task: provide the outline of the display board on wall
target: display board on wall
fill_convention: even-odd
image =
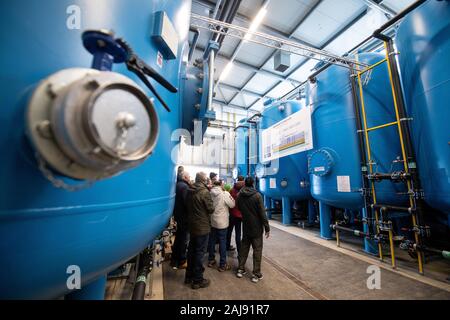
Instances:
[[[306,107],[301,110],[265,130],[261,134],[261,144],[262,162],[268,162],[276,159],[303,152],[313,149],[313,142],[311,120],[311,107]]]

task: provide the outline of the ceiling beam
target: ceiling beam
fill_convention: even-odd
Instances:
[[[297,23],[293,29],[290,32],[287,38],[293,40],[291,39],[295,39],[294,35],[304,22],[315,10],[322,2],[324,0],[318,0],[315,4],[311,6],[308,10],[303,16]],[[279,50],[274,50],[271,54],[258,69],[248,80],[242,87],[242,91],[250,82],[262,69],[274,56],[277,52]],[[286,80],[282,75],[280,81],[284,81]],[[238,91],[232,99],[234,99],[236,96],[240,94]],[[311,44],[307,44],[312,47],[317,48],[317,47]],[[294,80],[297,82],[299,81]]]
[[[241,88],[224,83],[219,83],[218,85],[223,88],[236,92],[242,92],[242,93],[257,97],[259,98],[264,96],[260,93],[245,89],[243,91]],[[235,95],[231,100],[230,98],[230,102],[232,102],[235,97]]]
[[[366,7],[350,22],[347,24],[327,40],[320,48],[322,50],[335,40],[351,27],[358,21],[364,17],[368,12],[368,8]],[[307,59],[294,68],[293,70],[286,75],[286,79],[287,79],[292,76],[293,72],[294,73],[309,61],[311,59]],[[281,83],[284,81],[280,81],[277,83],[269,89],[266,93],[267,95],[271,91]],[[257,103],[262,99],[258,99],[258,100],[248,107],[250,109]]]
[[[261,70],[257,67],[246,62],[242,61],[238,59],[234,59],[234,64],[239,67],[246,69],[253,72],[258,71],[262,74],[265,74],[274,78],[282,80],[286,80],[282,75],[266,70]],[[218,56],[223,59],[227,62],[229,61],[230,57],[224,54],[219,51]],[[196,50],[200,52],[202,55],[205,50],[205,47],[201,46],[202,45],[197,45]],[[300,82],[296,80],[292,79],[288,79],[294,83],[299,84],[300,84]]]

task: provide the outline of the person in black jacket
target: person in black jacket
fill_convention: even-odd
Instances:
[[[209,284],[209,280],[203,278],[204,269],[203,264],[203,258],[207,249],[209,234],[211,230],[211,216],[214,212],[214,208],[213,201],[207,186],[207,175],[201,172],[196,175],[195,184],[190,188],[186,199],[186,203],[188,212],[188,223],[190,235],[190,240],[188,250],[188,257],[185,281],[186,284],[191,284],[193,289],[206,288]]]
[[[266,238],[269,238],[270,232],[270,228],[266,214],[262,196],[254,187],[254,178],[248,177],[245,181],[245,186],[239,193],[237,200],[237,208],[242,212],[243,230],[243,237],[239,254],[239,265],[236,276],[241,279],[245,273],[246,275],[245,266],[249,254],[250,246],[253,248],[253,271],[252,282],[256,283],[262,279],[261,267],[263,244],[263,233],[265,232]]]
[[[175,240],[172,249],[171,266],[175,269],[186,269],[187,263],[186,255],[188,239],[188,224],[187,209],[185,204],[186,198],[190,184],[190,176],[188,172],[184,171],[178,174],[176,189],[175,203],[173,213],[174,219],[176,223],[176,227]]]

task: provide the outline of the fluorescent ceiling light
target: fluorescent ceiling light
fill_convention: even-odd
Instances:
[[[232,66],[233,68],[233,63],[231,60],[225,67],[220,76],[220,81],[224,80],[229,74],[231,70]]]
[[[254,19],[249,29],[250,33],[251,32],[257,31],[256,30],[262,22],[267,13],[267,10],[265,5],[264,7],[262,7]],[[247,33],[244,38],[244,42],[245,41],[250,39],[252,35],[248,33]]]

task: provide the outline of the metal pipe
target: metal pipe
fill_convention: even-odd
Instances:
[[[388,28],[392,26],[402,19],[408,14],[427,1],[428,0],[418,0],[402,11],[390,20],[384,24],[378,29],[377,29],[369,39],[373,37],[378,39],[385,40],[383,37],[382,32],[386,30]]]
[[[193,54],[197,46],[198,41],[200,34],[200,32],[198,28],[191,26],[190,28],[190,32],[194,33],[194,37],[192,42],[191,47],[189,51],[188,57],[188,61],[191,61]]]
[[[402,212],[406,212],[410,213],[414,211],[415,209],[411,207],[407,207],[393,206],[378,204],[373,204],[371,207],[374,209],[379,209],[383,211],[383,212],[392,211]]]
[[[226,18],[225,22],[228,23],[232,23],[236,15],[238,10],[241,3],[241,0],[237,0],[232,4],[229,16]],[[219,43],[219,46],[220,48],[225,38],[225,36],[224,34],[220,34],[217,42]]]
[[[336,230],[347,232],[359,237],[370,237],[370,234],[366,233],[362,231],[344,227],[336,224],[332,224],[331,226],[330,224],[330,229],[337,231]]]
[[[208,104],[207,108],[209,112],[213,110],[213,106],[214,86],[215,66],[215,50],[210,50],[209,59],[209,64],[208,68],[209,72],[209,79],[208,88],[209,86],[208,95]]]
[[[217,0],[217,2],[215,6],[214,11],[212,15],[212,18],[216,19],[219,11],[220,6],[222,2],[222,0]]]
[[[152,259],[153,257],[151,249],[147,248],[140,254],[138,259],[136,279],[132,296],[132,300],[144,300],[145,296],[146,287],[148,274],[152,271]]]
[[[386,23],[378,29],[371,35],[359,43],[351,49],[345,54],[343,56],[349,55],[356,50],[371,40],[375,38],[376,39],[383,40],[383,36],[385,36],[380,34],[389,28],[402,19],[408,14],[414,10],[428,0],[419,0],[414,3],[399,13]],[[308,78],[311,79],[315,77],[322,72],[329,68],[333,64],[327,64],[319,69]],[[305,85],[308,81],[304,81],[304,82],[300,84],[281,98],[282,99],[292,94],[299,89]]]
[[[382,5],[383,4],[379,4],[372,0],[363,0],[368,6],[376,9],[387,15],[389,17],[395,16],[396,15],[395,11],[394,11],[387,7]]]
[[[363,127],[361,117],[359,101],[357,92],[356,79],[351,75],[350,79],[353,102],[358,139],[358,145],[360,156],[360,165],[362,177],[362,184],[364,204],[363,210],[365,211],[366,216],[366,220],[367,230],[369,237],[372,235],[372,231],[373,213],[371,209],[370,211],[369,204],[371,203],[370,190],[370,184],[366,174],[368,170],[367,165],[366,148],[365,148]],[[356,72],[354,66],[351,70],[352,75]],[[365,247],[369,247],[369,243],[365,243]]]

